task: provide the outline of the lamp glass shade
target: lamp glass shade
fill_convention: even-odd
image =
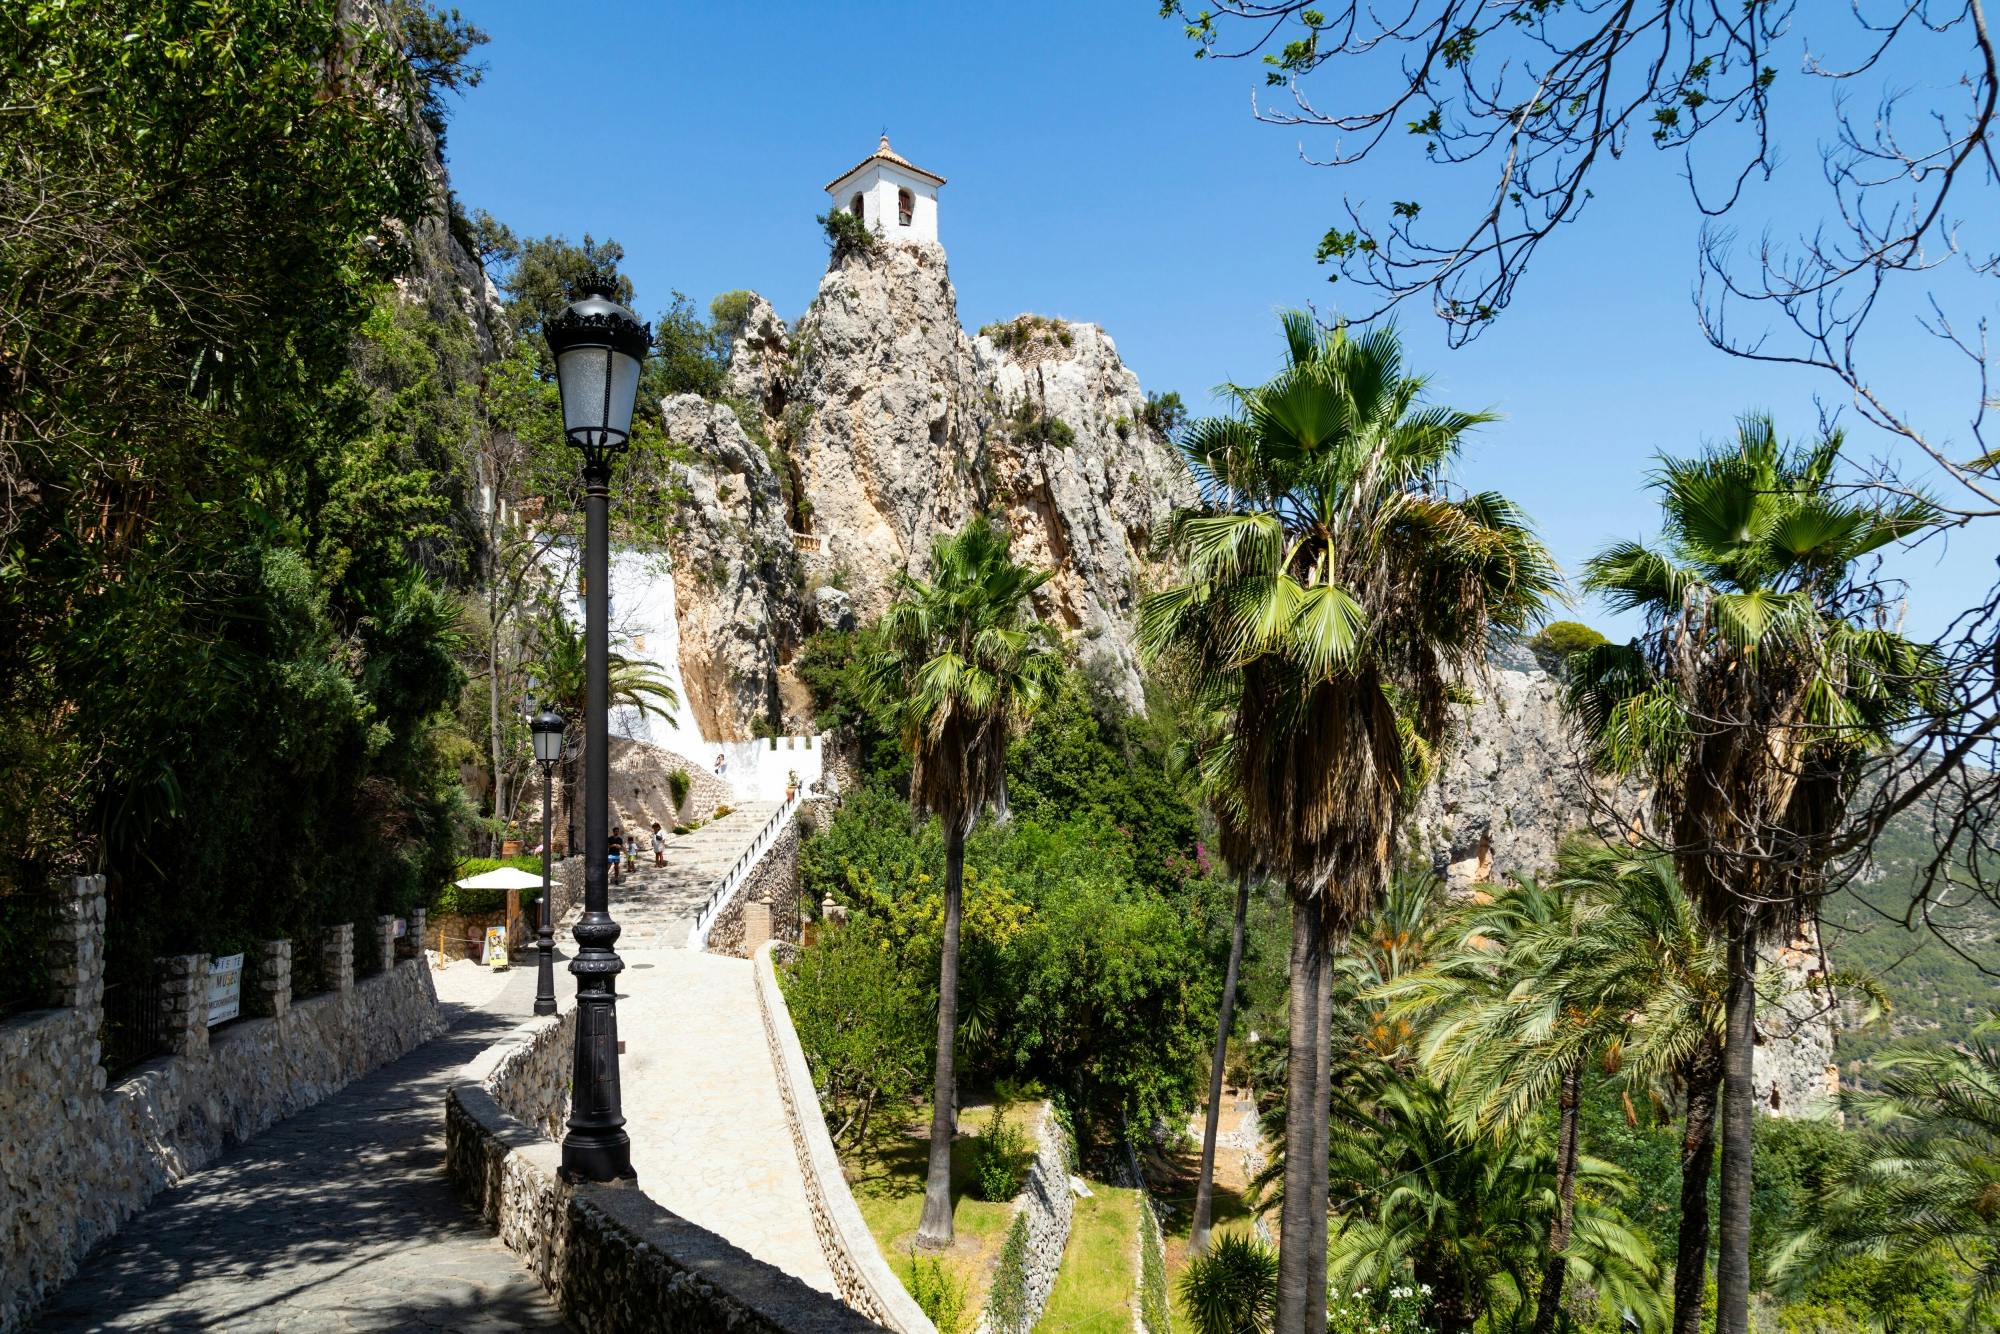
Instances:
[[[546,764],[557,762],[563,757],[565,721],[551,710],[545,710],[531,722],[534,752],[537,761]]]
[[[613,283],[599,276],[583,282],[583,295],[547,323],[544,331],[556,365],[567,439],[600,463],[625,447],[636,402],[642,363],[650,346],[651,330],[612,298]]]
[[[567,349],[557,357],[557,370],[563,409],[566,435],[599,444],[621,441],[629,435],[641,370],[640,361],[610,346],[585,345]]]

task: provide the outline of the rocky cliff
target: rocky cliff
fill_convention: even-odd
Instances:
[[[1408,852],[1434,866],[1454,892],[1477,892],[1480,885],[1514,875],[1539,876],[1549,873],[1563,837],[1590,828],[1611,834],[1632,823],[1644,807],[1639,791],[1611,789],[1587,776],[1561,710],[1560,683],[1522,648],[1497,650],[1484,672],[1467,683],[1474,701],[1461,708],[1455,743],[1433,785],[1423,793],[1404,831]],[[1810,1117],[1833,1114],[1838,1087],[1833,1058],[1835,1014],[1811,981],[1823,966],[1817,931],[1810,928],[1790,942],[1770,942],[1762,951],[1763,966],[1782,981],[1760,1005],[1754,1067],[1759,1109],[1774,1116]]]
[[[1148,548],[1157,523],[1193,492],[1171,445],[1147,423],[1145,394],[1108,335],[1095,325],[1024,316],[971,337],[962,329],[942,248],[898,243],[843,257],[830,266],[811,308],[792,330],[759,298],[733,351],[730,407],[677,398],[666,405],[670,433],[736,480],[696,496],[690,522],[695,546],[711,554],[684,561],[692,575],[709,560],[709,582],[679,593],[683,667],[701,719],[721,736],[743,736],[759,716],[789,731],[802,726],[807,704],[788,666],[802,635],[829,618],[872,617],[887,605],[900,569],[923,574],[929,542],[981,510],[1005,519],[1018,558],[1056,571],[1040,595],[1042,617],[1066,631],[1093,675],[1133,706],[1142,700],[1131,618],[1154,571]],[[766,632],[746,633],[745,623],[760,616]]]

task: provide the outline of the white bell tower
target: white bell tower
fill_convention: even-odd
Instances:
[[[887,135],[882,135],[877,151],[825,186],[834,208],[844,209],[861,217],[868,227],[889,242],[938,243],[937,194],[945,179],[915,166],[892,150]]]

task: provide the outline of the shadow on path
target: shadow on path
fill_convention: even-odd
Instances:
[[[535,980],[533,968],[516,968],[498,999],[480,1010],[447,1006],[448,1032],[219,1157],[216,1163],[170,1189],[89,1254],[76,1276],[42,1310],[33,1330],[560,1330],[566,1327],[550,1298],[473,1212],[457,1199],[443,1171],[443,1111],[446,1090],[457,1068],[529,1015]]]

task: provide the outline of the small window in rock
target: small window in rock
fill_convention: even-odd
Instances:
[[[898,194],[898,216],[900,225],[906,227],[911,226],[913,222],[914,204],[914,195],[909,189],[899,189]]]
[[[850,207],[852,214],[857,217],[862,217],[864,213],[864,194],[856,193],[852,199]]]

